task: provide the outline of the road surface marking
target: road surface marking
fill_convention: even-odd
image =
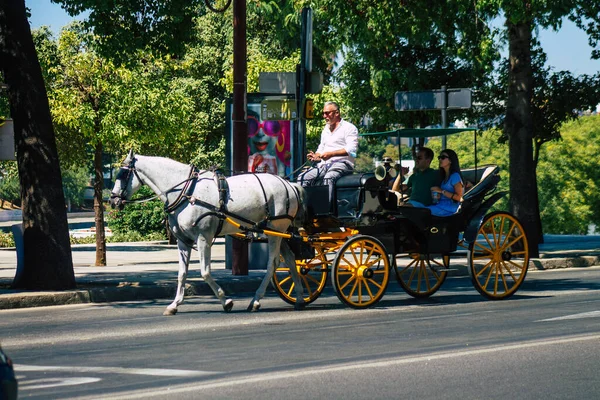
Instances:
[[[24,380],[26,381],[19,380],[19,391],[27,390],[42,389],[65,386],[69,386],[80,385],[97,382],[102,380],[100,378],[82,377],[76,377],[72,378],[48,378],[33,380]]]
[[[374,368],[383,368],[420,362],[426,362],[470,356],[539,347],[594,340],[600,341],[600,334],[581,336],[523,342],[518,344],[484,347],[470,350],[436,353],[413,357],[403,357],[377,361],[373,362],[349,363],[318,367],[300,368],[302,369],[243,376],[236,376],[231,379],[217,379],[212,382],[206,381],[199,383],[187,384],[162,388],[154,388],[150,391],[135,391],[116,393],[111,393],[111,398],[124,399],[140,399],[164,397],[168,396],[172,397],[179,393],[200,392],[207,389],[236,386],[276,380],[292,379],[327,373],[357,370],[368,370]],[[84,399],[99,399],[103,397],[91,396]]]
[[[591,311],[593,312],[588,312],[575,314],[559,317],[557,317],[546,319],[535,321],[538,322],[556,321],[563,320],[572,320],[576,319],[593,318],[599,318],[600,316],[600,311]]]
[[[136,368],[106,367],[61,366],[52,366],[30,365],[15,364],[13,369],[18,373],[33,371],[54,372],[98,373],[122,374],[139,375],[161,376],[176,377],[181,377],[202,376],[216,374],[221,372],[215,371],[198,371],[190,370],[168,369]]]

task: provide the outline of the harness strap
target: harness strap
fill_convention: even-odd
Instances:
[[[190,172],[184,186],[181,190],[179,195],[174,202],[169,206],[167,201],[165,204],[165,212],[170,213],[177,209],[185,200],[191,196],[195,188],[195,186],[199,174],[199,170],[192,164],[190,167]]]
[[[263,220],[257,224],[256,225],[264,228],[270,219],[270,211],[268,206],[268,202],[266,192],[262,183],[260,179],[256,174],[252,174],[257,180],[261,189],[263,193],[264,200],[265,216]]]
[[[212,172],[214,173],[217,186],[219,194],[219,212],[222,213],[227,211],[227,208],[226,208],[229,196],[229,187],[226,178],[220,169],[216,169]],[[219,218],[219,221],[216,232],[215,237],[219,235],[222,230],[224,222],[224,218]]]
[[[252,232],[261,233],[265,232],[264,228],[268,222],[281,219],[288,219],[293,222],[296,217],[289,215],[290,204],[289,183],[278,176],[285,188],[287,197],[286,200],[286,214],[277,216],[271,216],[268,206],[267,196],[263,185],[259,177],[254,174],[259,182],[265,201],[265,209],[266,217],[258,223],[237,214],[228,211],[226,206],[229,190],[227,181],[225,177],[217,171],[215,171],[215,181],[219,186],[219,207],[205,201],[188,195],[191,205],[197,204],[209,210],[209,211],[199,216],[191,226],[195,226],[204,218],[210,216],[216,216],[219,220],[219,225],[215,237],[218,236],[225,221],[235,226],[244,232]],[[232,218],[240,221],[250,226],[247,227],[233,221]],[[300,202],[299,197],[297,192],[293,189],[298,205]],[[275,231],[269,231],[270,234]],[[217,175],[221,175],[222,179]]]

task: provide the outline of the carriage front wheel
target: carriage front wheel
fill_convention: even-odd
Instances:
[[[527,236],[521,224],[516,217],[506,212],[495,212],[486,216],[480,226],[475,240],[470,244],[468,253],[469,273],[473,284],[477,291],[485,297],[492,300],[508,298],[516,292],[525,279],[529,262],[529,250]]]
[[[365,308],[376,304],[383,296],[388,285],[390,268],[389,259],[385,248],[380,241],[371,236],[359,235],[351,238],[340,248],[333,262],[332,269],[332,284],[338,298],[347,305],[354,308]]]
[[[323,246],[314,246],[316,251],[314,257],[310,259],[300,260],[296,260],[295,267],[298,271],[305,295],[304,300],[306,304],[310,304],[318,298],[324,290],[327,280],[331,256],[327,257],[327,253],[329,249]],[[275,272],[272,281],[273,286],[278,295],[286,302],[293,305],[296,303],[296,297],[295,286],[291,276],[290,268],[282,262]]]

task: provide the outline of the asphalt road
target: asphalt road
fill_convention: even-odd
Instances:
[[[487,301],[475,291],[466,277],[449,277],[441,291],[428,300],[415,300],[405,295],[394,281],[377,307],[366,310],[347,309],[329,290],[306,310],[299,312],[271,294],[257,314],[244,311],[251,297],[239,297],[232,313],[224,314],[219,304],[211,297],[195,297],[188,300],[174,317],[161,316],[167,301],[77,305],[0,311],[0,341],[13,360],[20,383],[20,398],[47,399],[97,398],[150,399],[321,399],[325,398],[366,399],[413,398],[426,399],[583,399],[600,398],[600,267],[593,268],[531,272],[517,295],[505,301]]]

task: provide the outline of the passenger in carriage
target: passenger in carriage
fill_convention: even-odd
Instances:
[[[401,193],[410,190],[410,196],[408,202],[401,204],[405,206],[424,207],[432,204],[431,188],[440,185],[441,179],[439,171],[432,169],[430,165],[433,159],[434,155],[433,151],[429,148],[425,147],[418,148],[414,156],[415,166],[412,174],[408,179],[406,183],[402,183],[403,177],[402,173],[396,177],[391,190],[394,191],[401,201]]]
[[[435,186],[431,188],[432,192],[440,193],[440,199],[438,203],[428,207],[431,211],[432,215],[439,216],[450,216],[457,212],[461,202],[464,191],[464,185],[457,154],[452,150],[446,149],[441,151],[438,157],[442,182],[440,186]]]
[[[302,186],[309,186],[319,184],[325,184],[329,185],[329,196],[332,200],[335,181],[345,175],[352,173],[358,145],[358,129],[351,123],[342,119],[340,113],[339,105],[332,101],[327,101],[324,106],[323,114],[326,124],[321,134],[321,140],[316,152],[310,151],[307,155],[307,160],[315,162],[319,162],[315,167],[311,168],[299,175],[298,180]]]

